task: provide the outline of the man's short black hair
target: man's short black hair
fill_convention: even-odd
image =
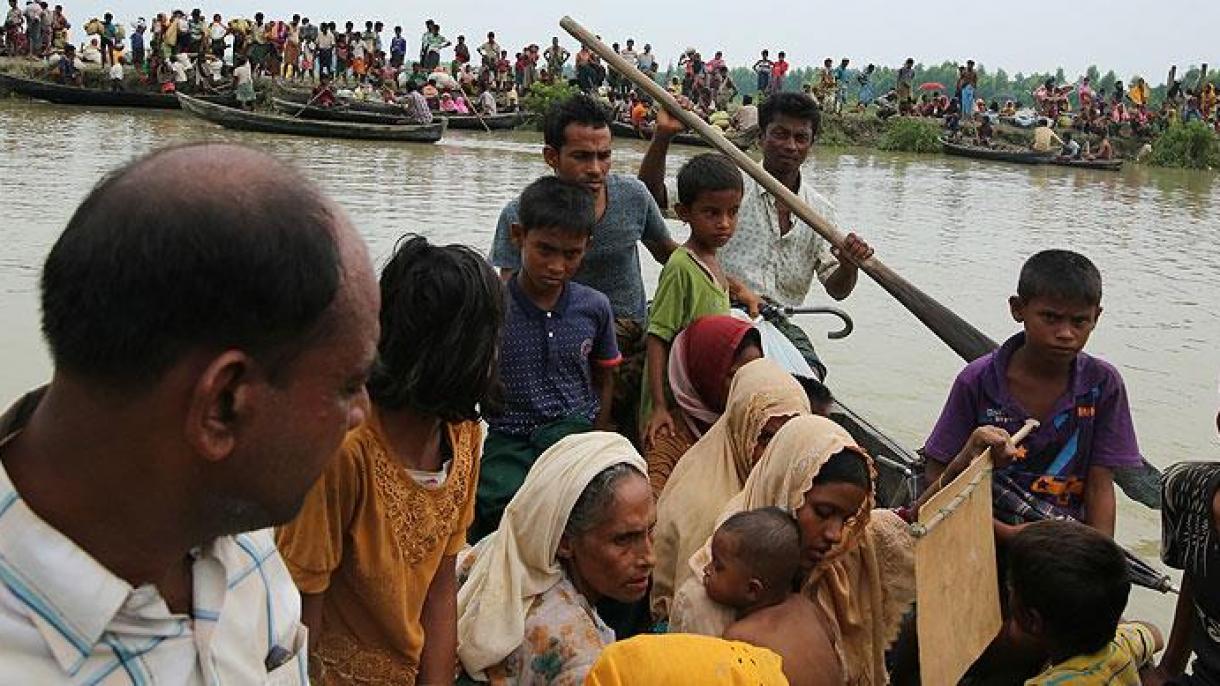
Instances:
[[[765,133],[770,123],[779,115],[783,115],[798,119],[809,121],[812,127],[812,132],[816,136],[820,128],[820,111],[814,100],[808,94],[783,91],[767,97],[759,107],[759,120],[760,130]]]
[[[503,397],[496,360],[504,312],[502,284],[486,260],[468,247],[459,245],[435,246],[422,237],[409,234],[400,239],[380,278],[381,306],[380,316],[381,336],[378,345],[378,362],[366,387],[374,404],[390,409],[405,409],[451,422],[479,419],[481,413],[498,411]]]
[[[782,597],[787,595],[799,570],[801,554],[800,543],[800,532],[795,518],[779,507],[765,507],[759,509],[735,513],[722,523],[716,532],[732,536],[736,562],[746,566],[751,577],[761,580],[766,590]]]
[[[1119,621],[1127,603],[1130,589],[1128,562],[1120,548],[1107,536],[1081,523],[1049,520],[1030,524],[1013,539],[1008,550],[1008,584],[1016,601],[1024,610],[1037,612],[1047,630],[1044,639],[1055,644],[1065,654],[1078,655],[1096,653],[1113,640]]]
[[[1021,269],[1018,285],[1018,298],[1027,303],[1038,297],[1048,297],[1095,306],[1100,304],[1102,296],[1102,282],[1100,273],[1094,264],[1086,257],[1073,251],[1058,249],[1040,251],[1028,259]]]
[[[678,202],[689,207],[696,201],[701,193],[728,190],[743,191],[743,182],[741,173],[736,164],[725,155],[718,153],[703,153],[688,160],[680,169],[677,176]]]
[[[566,143],[565,132],[567,126],[574,123],[595,128],[609,127],[611,119],[609,112],[599,101],[583,93],[578,93],[568,98],[556,102],[549,107],[544,116],[544,143],[558,151]]]
[[[586,237],[591,236],[596,220],[595,196],[582,185],[553,176],[543,176],[529,185],[521,194],[518,209],[518,220],[525,232],[536,229],[552,229],[581,234]]]
[[[103,178],[78,207],[47,257],[41,279],[42,329],[57,368],[120,389],[154,382],[190,349],[240,349],[266,362],[273,374],[307,344],[339,290],[342,266],[334,232],[336,212],[313,185],[288,167],[252,176],[241,197],[213,196],[170,183],[150,180],[151,171],[174,163],[160,159],[185,148],[169,148],[136,160]],[[210,154],[228,155],[223,147]]]

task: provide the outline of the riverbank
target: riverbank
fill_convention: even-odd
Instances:
[[[935,118],[894,116],[884,120],[869,110],[864,112],[823,113],[822,126],[818,136],[818,145],[829,148],[867,148],[941,154],[939,146],[934,140],[944,132],[940,119]],[[1178,154],[1154,154],[1150,157],[1162,166],[1220,167],[1220,141],[1202,135],[1203,141],[1195,140],[1193,144],[1211,148],[1194,156],[1205,160],[1202,164],[1181,160]],[[45,78],[49,70],[44,62],[24,58],[0,57],[0,72],[28,78]],[[1158,139],[1153,137],[1111,136],[1110,140],[1118,157],[1128,161],[1142,160],[1145,144],[1156,146]],[[1021,147],[1031,147],[1034,131],[999,123],[995,128],[994,140]],[[108,74],[99,65],[88,65],[82,70],[85,86],[92,88],[110,88]],[[123,87],[132,91],[149,90],[149,84],[144,76],[131,69],[126,69]],[[901,133],[921,139],[924,143],[918,147],[906,147],[901,144],[895,145],[890,136],[901,128],[907,129]],[[257,77],[255,83],[257,92],[264,94],[272,88],[275,80],[268,77]],[[1100,140],[1100,136],[1072,132],[1078,141],[1096,148]],[[1175,140],[1169,147],[1181,146]],[[0,96],[8,95],[0,90]],[[531,102],[527,94],[525,102]]]
[[[817,139],[819,145],[826,147],[860,147],[884,149],[887,135],[897,128],[905,125],[926,127],[937,136],[942,135],[944,130],[939,119],[923,117],[908,117],[894,116],[884,120],[869,112],[848,112],[843,114],[823,113],[822,128]],[[1025,129],[1004,124],[994,126],[994,137],[996,141],[1027,148],[1033,143],[1033,129]],[[1135,160],[1142,147],[1154,139],[1114,136],[1110,140],[1118,156],[1129,161]],[[1081,144],[1087,140],[1095,149],[1100,141],[1099,136],[1072,131],[1073,135]]]

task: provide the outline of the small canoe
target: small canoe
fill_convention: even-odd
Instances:
[[[1054,153],[1045,153],[1025,149],[1011,148],[987,148],[951,142],[942,138],[941,142],[945,154],[980,159],[1032,165],[1046,164],[1052,160]]]
[[[373,101],[345,100],[341,99],[335,108],[328,108],[334,112],[350,112],[402,117],[403,107],[397,104]],[[488,129],[495,130],[512,129],[522,124],[529,116],[523,112],[510,112],[483,116],[482,121],[486,123]],[[448,120],[450,129],[476,130],[485,130],[477,115],[452,115],[433,110],[433,118],[444,118]],[[307,90],[277,86],[274,96],[282,102],[304,104],[310,101],[312,94]]]
[[[651,140],[651,131],[638,129],[629,123],[618,121],[612,121],[610,125],[613,136],[646,140]],[[680,133],[673,137],[672,144],[706,147],[712,146],[701,137],[693,133]],[[753,143],[757,135],[748,133],[738,134],[729,132],[724,135],[737,147],[742,150],[747,150]]]
[[[1051,164],[1061,166],[1108,171],[1120,171],[1123,164],[1123,159],[1097,160],[1073,159],[1067,159],[1055,158],[1051,160]]]
[[[15,93],[36,99],[58,104],[86,106],[165,109],[179,109],[179,101],[175,95],[143,91],[113,91],[73,86],[35,79],[29,79],[9,74],[0,74],[0,86]],[[236,105],[236,99],[232,94],[203,96],[197,99],[215,103]]]
[[[302,119],[281,115],[250,111],[213,104],[180,93],[179,98],[183,109],[192,115],[230,129],[249,131],[317,137],[433,143],[441,139],[446,127],[445,120],[423,125],[393,125],[322,121]]]

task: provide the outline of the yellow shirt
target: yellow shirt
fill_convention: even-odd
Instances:
[[[1025,682],[1025,686],[1140,686],[1139,669],[1151,662],[1155,653],[1155,639],[1149,627],[1136,623],[1124,623],[1119,626],[1114,639],[1100,651],[1089,655],[1081,655],[1052,666],[1037,676]]]
[[[348,434],[340,451],[308,495],[299,516],[277,533],[278,547],[301,593],[323,595],[322,632],[310,656],[312,683],[414,684],[425,637],[421,617],[426,593],[443,559],[464,548],[466,531],[472,519],[482,437],[478,422],[465,422],[446,426],[451,461],[445,483],[434,487],[420,485],[387,451],[376,408],[366,422]]]
[[[1055,134],[1053,130],[1045,126],[1040,126],[1034,129],[1034,135],[1033,150],[1041,152],[1052,151],[1052,142],[1062,145],[1062,140]]]

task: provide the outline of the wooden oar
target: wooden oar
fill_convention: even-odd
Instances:
[[[470,109],[488,134],[491,130],[482,117],[478,110],[477,104],[470,100],[470,96],[466,91],[460,79],[457,79],[459,90],[467,100]]]
[[[736,147],[717,129],[681,107],[673,97],[650,78],[631,65],[569,16],[560,21],[561,27],[600,56],[618,72],[663,105],[689,128],[700,134],[711,145],[730,158],[745,172],[836,248],[842,250],[846,236],[840,229],[821,216],[756,162]],[[914,286],[873,256],[859,265],[861,269],[912,313],[953,350],[968,362],[996,349],[996,343],[953,312]]]

